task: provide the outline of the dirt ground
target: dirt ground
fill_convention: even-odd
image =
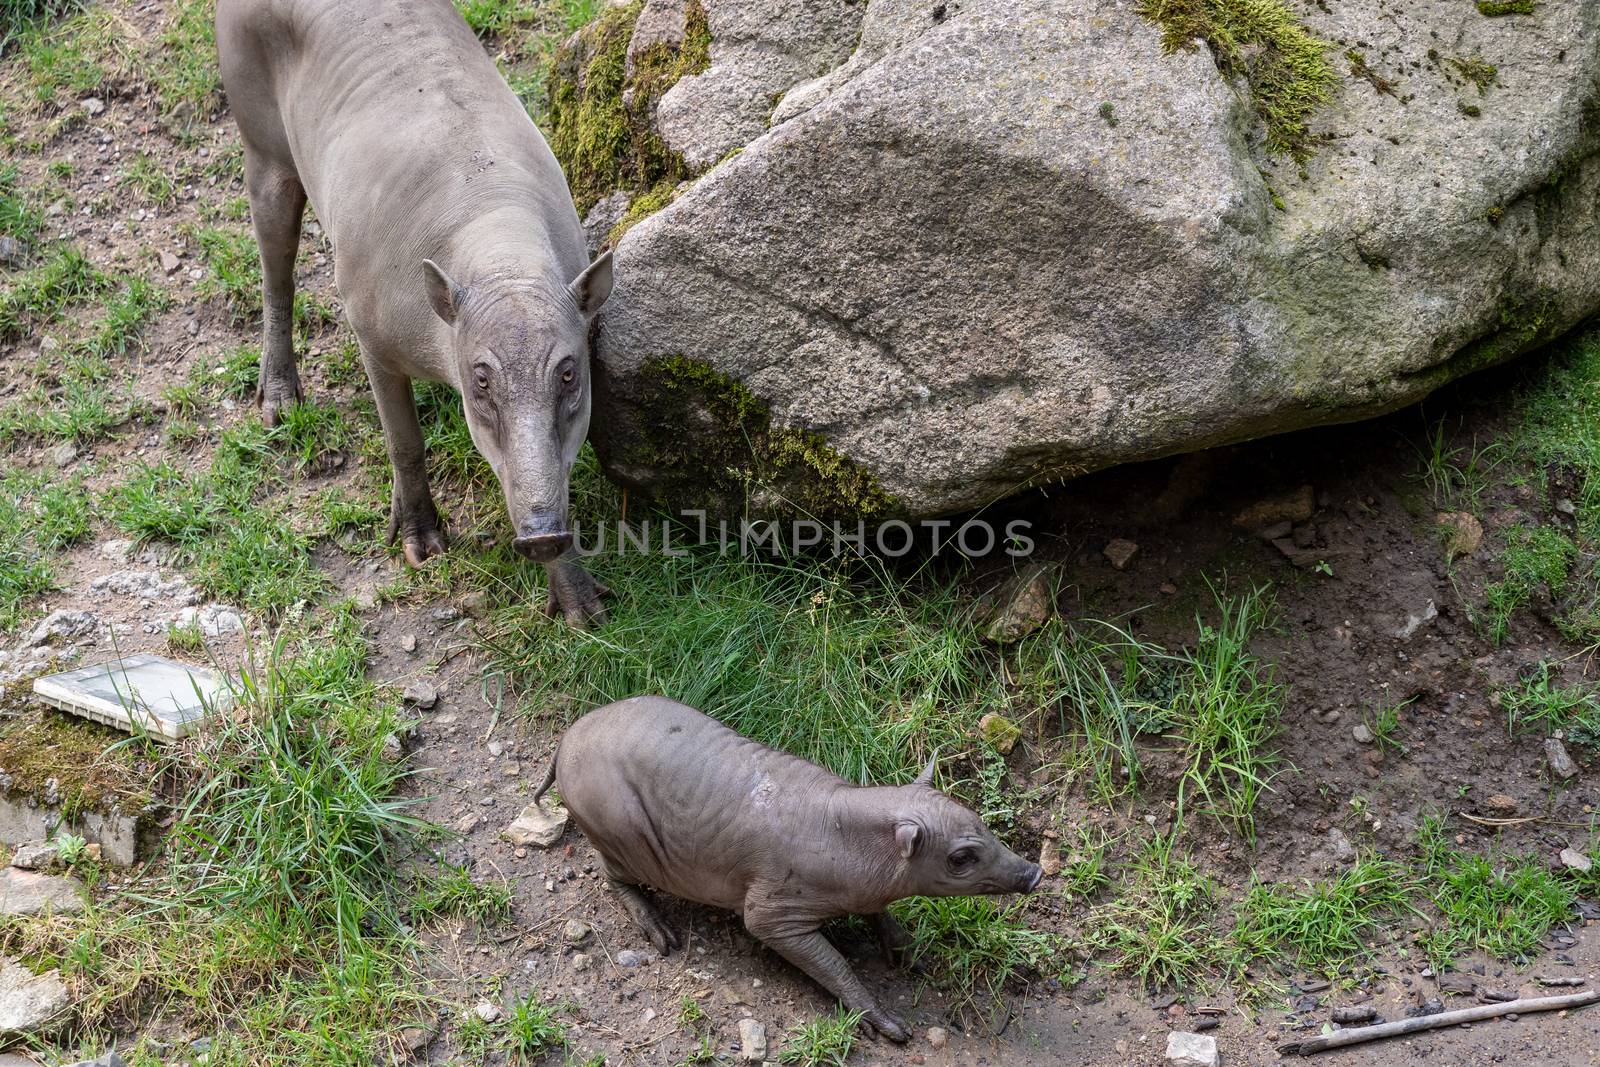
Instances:
[[[1553,658],[1568,681],[1594,677],[1594,666],[1533,611],[1517,616],[1508,642],[1492,648],[1465,617],[1494,572],[1488,552],[1446,565],[1433,504],[1418,485],[1424,427],[1446,416],[1470,434],[1493,436],[1516,373],[1499,371],[1455,388],[1418,411],[1109,472],[1009,501],[989,517],[1033,520],[1041,556],[1062,566],[1064,617],[1126,615],[1138,634],[1171,646],[1187,640],[1208,578],[1273,585],[1282,624],[1255,647],[1289,688],[1279,740],[1287,767],[1262,805],[1255,847],[1197,820],[1197,849],[1228,891],[1241,892],[1251,879],[1317,878],[1339,869],[1342,842],[1404,855],[1425,810],[1487,816],[1489,796],[1507,795],[1525,821],[1497,828],[1457,819],[1463,847],[1501,846],[1551,859],[1594,827],[1597,768],[1565,787],[1551,782],[1539,737],[1508,738],[1494,692],[1531,664]],[[763,1021],[774,1044],[785,1030],[833,1009],[827,995],[746,935],[733,917],[671,901],[665,913],[689,939],[686,951],[658,960],[604,888],[588,848],[575,829],[552,851],[516,849],[499,836],[538,785],[555,738],[548,720],[487,684],[473,604],[386,600],[374,594],[401,566],[390,554],[325,545],[317,557],[338,591],[362,601],[378,679],[400,685],[424,678],[439,689],[439,703],[423,712],[413,783],[425,816],[462,834],[445,858],[516,885],[512,921],[490,927],[447,921],[425,930],[428,976],[446,999],[469,1007],[488,990],[537,989],[580,1006],[572,1044],[616,1064],[679,1064],[696,1046],[677,1020],[681,997],[697,998],[712,1018],[719,1047],[731,1057],[742,1015]],[[856,966],[917,1031],[908,1047],[863,1041],[851,1064],[1162,1064],[1167,1036],[1216,1006],[1223,1064],[1275,1064],[1277,1044],[1322,1025],[1333,1005],[1372,1001],[1391,1019],[1439,984],[1408,945],[1410,926],[1387,932],[1366,980],[1321,991],[1236,1001],[1237,989],[1188,990],[1176,999],[1091,970],[1082,984],[1014,986],[988,1011],[1003,1021],[995,1033],[977,1014],[878,960],[867,942],[844,940]],[[82,208],[49,219],[53,236],[70,235],[97,264],[119,264],[166,286],[176,300],[147,330],[136,364],[136,389],[161,415],[163,389],[187,379],[193,367],[257,336],[220,301],[199,298],[200,260],[183,227],[242,191],[237,182],[194,179],[172,207],[149,208],[116,191],[127,164],[139,153],[197,173],[235,142],[226,113],[201,121],[199,139],[181,146],[158,120],[148,88],[131,81],[97,89],[105,111],[77,120],[42,152],[14,159],[23,186],[59,182]],[[1326,1055],[1343,1064],[1600,1064],[1600,1009],[1479,1024]],[[31,623],[54,609],[91,610],[112,628],[119,651],[167,651],[165,624],[182,605],[157,598],[90,592],[94,579],[130,568],[174,577],[155,548],[125,554],[103,522],[87,543],[65,554],[60,590],[38,599],[15,634],[0,634],[0,649],[15,652]],[[1170,819],[1173,778],[1152,742],[1153,785],[1109,807],[1082,795],[1046,796],[1024,814],[1018,850],[1034,855],[1051,816],[1117,833]],[[84,449],[67,464],[96,492],[114,487],[133,461],[167,458],[193,471],[210,463],[210,444],[174,445],[154,426],[141,425]],[[1539,976],[1593,977],[1600,965],[1594,911],[1520,968],[1477,957],[1485,985],[1540,996]],[[1243,507],[1310,486],[1315,512],[1289,535],[1300,563],[1233,522]],[[365,387],[331,382],[320,359],[338,345],[333,329],[314,339],[300,369],[309,392],[355,412]],[[1381,752],[1352,734],[1370,707],[1402,701],[1403,754]],[[305,235],[299,284],[336,305],[329,251],[316,232]],[[47,352],[35,336],[0,349],[0,402],[23,387],[23,370]],[[1534,490],[1497,487],[1484,508],[1490,533],[1541,506]],[[374,461],[353,455],[307,478],[304,491],[367,484]],[[1045,888],[1029,920],[1072,931],[1083,909]],[[210,651],[226,666],[271,640],[257,619],[246,632],[213,640]],[[416,1043],[426,1063],[460,1062],[448,1020]],[[1012,781],[1028,781],[1052,750],[1029,739],[1010,755]],[[119,4],[131,25],[153,34],[166,4]],[[225,403],[204,415],[213,430],[255,417],[248,404]],[[1115,570],[1101,550],[1115,537],[1139,545],[1126,570]],[[46,443],[13,451],[4,461],[53,470]],[[973,597],[1005,574],[998,562],[969,576]],[[111,637],[79,638],[77,659],[110,651]],[[1293,972],[1258,976],[1298,991],[1316,983]],[[567,943],[562,927],[575,917],[593,929],[580,943]],[[59,159],[74,164],[71,178],[52,179],[48,166]],[[930,1026],[949,1031],[944,1048],[929,1042]],[[633,967],[618,961],[624,949],[644,958]]]

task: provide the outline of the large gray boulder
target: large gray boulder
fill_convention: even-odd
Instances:
[[[664,95],[654,117],[673,146],[715,166],[621,238],[615,290],[599,331],[594,438],[610,474],[691,506],[927,515],[980,506],[1026,485],[1105,467],[1395,409],[1462,374],[1516,356],[1568,329],[1600,306],[1600,0],[1536,4],[1533,14],[1488,18],[1467,0],[1361,1],[1289,8],[1329,49],[1338,80],[1296,156],[1266,146],[1261,115],[1243,76],[1226,77],[1206,44],[1166,51],[1161,30],[1129,0],[875,0],[858,5],[817,3],[838,18],[813,17],[787,60],[759,62],[779,46],[716,41],[718,5],[710,2],[711,66]],[[752,31],[802,0],[740,0],[738,24]],[[852,11],[861,14],[859,45],[841,64],[808,78],[808,66],[833,57]],[[755,130],[748,116],[760,92],[773,100],[770,128]],[[752,139],[722,160],[732,130]]]

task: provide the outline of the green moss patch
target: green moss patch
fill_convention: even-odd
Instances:
[[[1455,68],[1462,77],[1476,86],[1481,96],[1488,88],[1496,83],[1498,75],[1498,69],[1496,65],[1488,63],[1480,59],[1469,59],[1458,57],[1452,57],[1448,61],[1451,66]]]
[[[758,510],[791,511],[818,519],[875,517],[893,512],[893,501],[870,474],[833,449],[820,435],[801,429],[774,427],[768,405],[735,379],[696,359],[668,357],[648,361],[642,371],[654,394],[639,441],[641,465],[665,473],[669,479],[661,493],[680,506],[704,506],[711,512],[726,512],[728,501],[747,500],[756,494],[779,496],[782,506]]]
[[[584,214],[598,201],[613,190],[670,187],[689,175],[682,157],[668,148],[649,122],[659,99],[682,78],[709,68],[711,35],[704,7],[696,0],[688,7],[683,45],[654,44],[636,58],[631,76],[628,71],[627,54],[642,3],[610,8],[555,53],[548,78],[549,105],[545,124],[551,147],[564,169],[579,213]]]
[[[1489,17],[1497,17],[1516,14],[1525,15],[1534,14],[1535,0],[1478,0],[1477,7],[1480,13]]]
[[[1210,44],[1220,69],[1230,77],[1244,77],[1266,129],[1267,150],[1303,160],[1310,155],[1309,118],[1330,99],[1338,79],[1326,54],[1329,46],[1304,28],[1283,0],[1140,0],[1139,13],[1163,28],[1163,45],[1169,53],[1189,46],[1197,37]]]
[[[41,804],[58,804],[68,817],[84,810],[107,811],[115,809],[136,814],[151,802],[151,772],[129,744],[128,734],[52,711],[33,709],[11,724],[0,737],[0,769],[8,796],[30,798]]]

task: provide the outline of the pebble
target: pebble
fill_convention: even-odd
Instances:
[[[437,703],[439,699],[438,691],[434,686],[421,680],[410,683],[402,692],[402,700],[407,704],[425,710],[433,708]]]
[[[616,954],[615,959],[617,966],[625,968],[636,968],[647,962],[640,952],[630,949],[623,949]],[[553,889],[553,883],[547,883],[547,887]]]
[[[592,964],[592,960],[591,956],[585,953],[580,952],[574,954],[570,960],[571,969],[576,972],[583,972],[588,971]]]
[[[528,804],[501,833],[502,838],[519,847],[530,846],[543,849],[553,846],[560,840],[566,828],[568,817],[567,810],[547,798],[541,802]]]
[[[1588,855],[1569,847],[1563,849],[1560,854],[1560,861],[1565,868],[1585,873],[1591,870],[1594,863]]]
[[[481,1001],[475,1006],[474,1013],[479,1019],[487,1023],[492,1023],[500,1019],[503,1013],[499,1006],[489,1001]]]
[[[408,654],[414,653],[417,647],[417,639],[415,635],[409,633],[401,636],[399,640],[399,646],[402,651]]]
[[[1053,838],[1047,837],[1042,841],[1038,863],[1044,876],[1050,877],[1059,873],[1062,868],[1062,862],[1060,856],[1059,843]]]
[[[1483,805],[1486,810],[1497,816],[1514,816],[1519,809],[1518,802],[1510,796],[1502,793],[1497,793],[1489,796]]]
[[[1355,741],[1362,744],[1371,744],[1375,741],[1375,736],[1369,727],[1365,724],[1358,724],[1353,728],[1352,735]]]
[[[926,1033],[926,1038],[930,1046],[935,1049],[943,1049],[948,1043],[948,1032],[945,1028],[935,1026],[928,1029]]]
[[[591,929],[589,925],[577,919],[568,919],[563,928],[563,938],[569,943],[579,943],[589,936]]]
[[[497,740],[493,740],[488,743],[486,747],[491,756],[497,758],[501,756],[505,751],[505,747],[503,743]]]
[[[1579,768],[1568,752],[1561,739],[1554,737],[1545,739],[1544,748],[1547,764],[1552,774],[1558,779],[1564,782],[1572,780],[1578,776]]]
[[[1375,1007],[1371,1005],[1340,1006],[1333,1010],[1331,1018],[1334,1023],[1342,1025],[1356,1025],[1369,1023],[1375,1019],[1377,1013]]]
[[[1000,755],[1008,755],[1022,735],[1021,729],[1009,719],[996,713],[991,712],[984,715],[979,722],[979,730],[985,741]]]
[[[1176,1067],[1218,1067],[1219,1058],[1216,1040],[1209,1035],[1182,1031],[1169,1032],[1165,1058]]]
[[[1109,542],[1104,548],[1102,553],[1115,570],[1124,572],[1138,554],[1140,546],[1135,542],[1122,538],[1116,538]]]
[[[760,1063],[766,1059],[768,1045],[765,1025],[751,1018],[739,1019],[738,1028],[740,1044],[740,1061],[747,1063]]]
[[[97,116],[103,113],[106,109],[106,105],[101,99],[94,97],[87,97],[80,101],[80,106],[84,112],[91,116]]]
[[[162,251],[159,255],[160,266],[164,273],[169,275],[174,273],[180,268],[181,264],[179,258],[173,253],[169,251]]]
[[[45,457],[47,465],[55,469],[64,469],[75,461],[79,455],[79,451],[75,443],[69,440],[60,443],[48,450]]]

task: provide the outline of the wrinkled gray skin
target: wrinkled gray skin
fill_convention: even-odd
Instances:
[[[222,77],[242,135],[248,196],[263,269],[264,334],[257,401],[269,426],[302,395],[292,348],[293,265],[307,197],[334,246],[335,276],[373,388],[394,471],[390,534],[413,566],[444,550],[444,534],[430,493],[411,381],[417,378],[448,383],[461,392],[472,438],[500,481],[515,529],[515,549],[549,570],[552,612],[579,626],[603,620],[602,589],[569,558],[568,476],[588,428],[590,411],[589,324],[612,288],[609,254],[589,265],[581,229],[562,172],[542,137],[449,0],[219,0],[217,39]]]
[[[898,1042],[909,1037],[903,1022],[882,1008],[819,929],[829,919],[855,913],[872,919],[886,953],[893,957],[909,947],[908,935],[886,911],[887,904],[903,897],[1027,893],[1038,885],[1042,870],[1004,847],[971,811],[932,787],[932,764],[911,786],[855,787],[821,767],[750,741],[690,707],[659,697],[639,697],[597,708],[566,731],[540,795],[554,782],[573,820],[600,854],[606,874],[624,907],[661,953],[679,945],[677,937],[641,890],[645,886],[742,914],[747,931],[819,982],[881,1034]]]

